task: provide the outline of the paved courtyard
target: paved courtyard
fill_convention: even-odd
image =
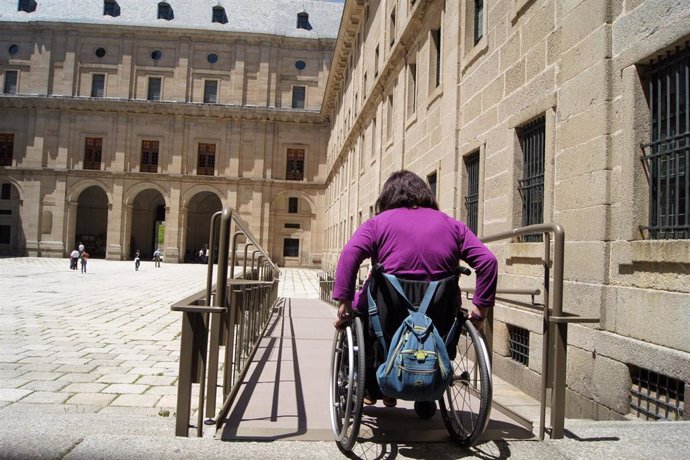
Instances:
[[[205,287],[206,266],[194,264],[163,264],[161,268],[155,268],[153,262],[143,262],[139,271],[135,271],[133,261],[90,260],[86,274],[70,270],[68,259],[24,258],[0,258],[0,291],[3,297],[0,312],[0,409],[10,406],[30,406],[43,411],[153,415],[175,410],[181,314],[169,310],[171,304]],[[318,296],[316,270],[284,269],[280,289],[281,296],[314,298]]]

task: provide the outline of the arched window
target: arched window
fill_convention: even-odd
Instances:
[[[212,22],[214,23],[218,23],[225,24],[229,21],[228,20],[225,10],[222,6],[214,6],[212,10]]]
[[[174,13],[172,7],[166,2],[159,2],[158,5],[158,14],[157,18],[160,19],[170,20],[174,19]]]
[[[300,29],[310,30],[313,28],[312,27],[309,22],[309,14],[305,12],[302,12],[297,14],[297,28]]]

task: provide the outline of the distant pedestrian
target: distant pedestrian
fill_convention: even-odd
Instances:
[[[80,242],[78,246],[78,252],[81,254],[85,249],[84,245]]]
[[[86,273],[87,269],[87,264],[89,256],[89,253],[85,250],[83,250],[80,255],[81,267],[81,273]]]
[[[203,263],[204,261],[204,252],[203,248],[199,250],[198,255],[198,261],[199,263]]]
[[[134,263],[135,261],[135,271],[138,271],[140,266],[140,259],[141,255],[140,254],[140,250],[137,250],[135,254]]]
[[[155,263],[155,267],[156,267],[160,268],[160,264],[162,256],[161,251],[158,249],[156,249],[153,254],[153,259]]]
[[[70,254],[70,269],[73,270],[77,270],[78,263],[80,254],[78,250],[75,248]]]
[[[206,247],[204,259],[204,263],[208,264],[209,258],[209,249],[207,248]]]

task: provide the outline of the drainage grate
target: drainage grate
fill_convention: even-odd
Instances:
[[[529,330],[513,325],[507,325],[509,334],[509,351],[511,359],[520,363],[528,367],[529,359]]]
[[[682,420],[684,412],[684,382],[643,368],[629,365],[632,382],[631,395],[631,412],[639,418],[650,420]]]

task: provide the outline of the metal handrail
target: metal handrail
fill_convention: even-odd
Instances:
[[[599,322],[599,318],[584,318],[563,312],[563,287],[565,232],[560,224],[552,223],[548,224],[538,224],[514,229],[510,231],[491,235],[481,238],[482,242],[487,243],[529,235],[544,234],[544,253],[543,264],[544,270],[543,337],[540,402],[540,420],[539,439],[544,440],[546,401],[546,391],[549,386],[552,390],[551,399],[551,439],[563,439],[564,433],[566,376],[567,366],[567,325],[572,322],[588,323]],[[552,312],[549,311],[550,277],[551,266],[550,255],[550,237],[552,233],[554,238],[553,283],[553,305]],[[550,374],[552,377],[551,382],[547,381]],[[548,359],[553,352],[553,360]]]
[[[246,225],[232,209],[227,208],[212,215],[209,239],[209,255],[205,290],[172,305],[171,310],[184,312],[183,317],[176,422],[176,436],[188,436],[189,415],[191,410],[191,383],[199,383],[199,404],[196,436],[202,436],[203,415],[212,416],[215,410],[219,365],[220,345],[225,347],[223,383],[224,409],[213,419],[207,420],[206,424],[221,425],[239,388],[239,384],[251,363],[251,358],[264,334],[270,315],[270,311],[277,300],[278,282],[281,271],[259,244]],[[246,275],[248,260],[246,254],[248,245],[255,246],[252,257],[252,278],[257,254],[257,279],[235,279],[238,239],[243,236],[246,241],[242,275]],[[212,284],[217,241],[218,265],[215,285]],[[235,230],[230,245],[230,229],[234,225]],[[236,332],[240,336],[235,340]]]

